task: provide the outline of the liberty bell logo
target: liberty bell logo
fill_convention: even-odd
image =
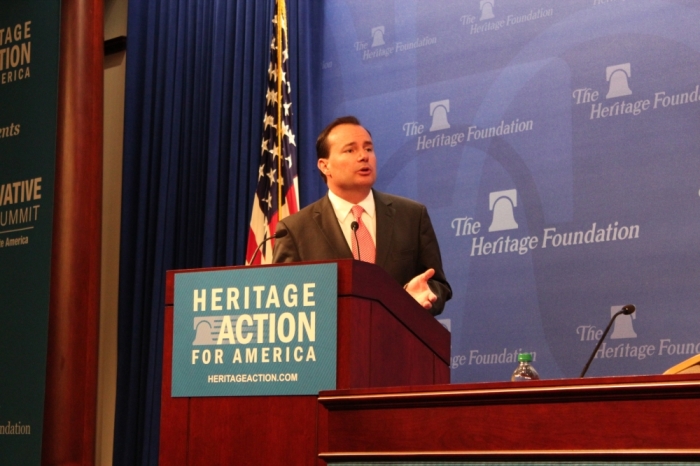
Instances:
[[[495,18],[493,11],[495,0],[480,0],[480,4],[481,14],[480,21],[491,19]]]
[[[610,339],[623,339],[636,338],[637,336],[633,327],[633,319],[636,319],[636,313],[629,315],[622,314],[617,317],[614,324],[614,329]],[[623,308],[622,304],[617,306],[612,306],[610,311],[612,316]]]
[[[631,77],[631,68],[630,63],[610,66],[606,68],[606,79],[609,83],[609,90],[606,96],[607,99],[630,95],[633,93],[629,87],[628,79]]]
[[[375,47],[385,45],[384,36],[385,30],[384,26],[380,26],[372,28],[371,33],[373,40],[372,47]]]
[[[518,225],[514,218],[514,207],[517,207],[517,190],[513,189],[503,191],[491,192],[489,196],[489,208],[493,213],[493,219],[488,231],[491,232],[517,229]]]
[[[191,343],[194,345],[209,345],[216,344],[217,340],[217,336],[220,330],[221,326],[222,317],[195,317],[193,324],[195,332],[195,340]]]
[[[448,121],[447,115],[450,110],[450,103],[449,98],[445,100],[437,101],[430,103],[430,113],[432,117],[432,122],[431,126],[429,130],[431,132],[440,130],[449,129],[450,125]]]

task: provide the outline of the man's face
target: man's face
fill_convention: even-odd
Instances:
[[[326,175],[328,186],[334,193],[352,202],[358,202],[368,194],[376,179],[376,158],[374,153],[372,139],[370,135],[362,126],[350,124],[344,124],[334,127],[327,139],[329,150],[329,155],[327,159],[318,159],[318,168]],[[363,196],[357,201],[346,197],[356,197],[352,194]]]

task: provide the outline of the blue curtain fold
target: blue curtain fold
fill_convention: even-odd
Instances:
[[[158,454],[165,270],[244,264],[247,236],[261,150],[262,126],[274,0],[129,0],[120,268],[117,398],[114,447],[114,465],[158,465]],[[320,88],[321,44],[313,37],[322,33],[322,2],[287,1],[291,64],[293,109],[298,148],[301,204],[306,205],[326,192],[316,169],[315,138],[321,128],[320,98],[313,93]]]

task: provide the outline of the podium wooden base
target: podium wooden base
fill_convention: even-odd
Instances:
[[[346,461],[364,461],[533,460],[585,460],[700,459],[700,375],[654,376],[556,380],[520,383],[487,383],[392,389],[346,390],[322,392],[319,398],[319,457],[325,464]]]
[[[192,271],[169,271],[166,280],[166,299],[161,404],[160,465],[315,465],[317,461],[317,396],[227,397],[172,398],[173,285],[175,273]],[[449,383],[450,334],[432,316],[423,309],[393,280],[375,265],[349,260],[338,261],[338,343],[336,385],[339,389]],[[295,267],[297,263],[272,267]]]

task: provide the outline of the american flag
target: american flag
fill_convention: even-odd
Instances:
[[[274,239],[264,244],[252,264],[251,259],[258,244],[275,233],[277,224],[279,220],[298,211],[298,186],[295,136],[293,132],[292,117],[291,85],[288,79],[288,50],[286,8],[284,0],[277,0],[273,20],[273,35],[271,44],[265,114],[263,122],[263,135],[261,161],[258,174],[258,183],[253,204],[247,248],[246,263],[248,265],[271,263]]]

